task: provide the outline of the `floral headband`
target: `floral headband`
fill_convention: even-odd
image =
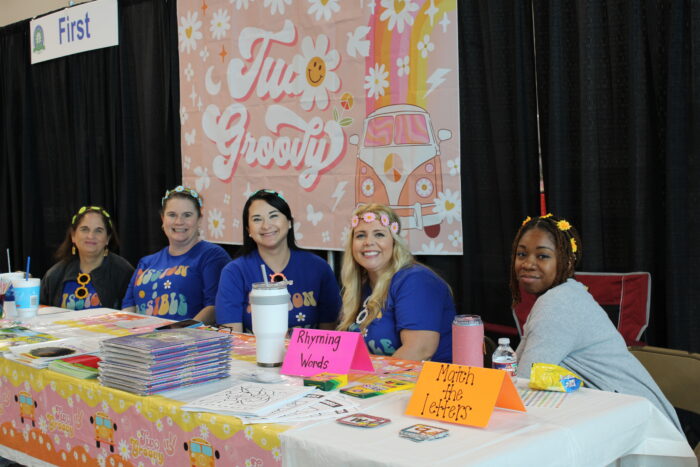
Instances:
[[[71,224],[74,225],[79,216],[89,211],[95,211],[100,213],[106,218],[110,228],[112,228],[111,216],[106,210],[101,207],[97,206],[83,206],[78,210],[76,214],[73,215]]]
[[[556,220],[552,219],[551,221],[556,225],[557,229],[565,233],[569,239],[571,248],[573,254],[576,255],[578,250],[578,246],[576,241],[571,234],[570,230],[572,226],[568,221],[564,219]],[[525,226],[528,223],[533,220],[529,215],[522,221],[521,227]],[[552,218],[554,214],[548,213],[542,216],[539,216],[539,219],[545,219]]]
[[[166,202],[170,196],[176,193],[181,193],[189,196],[196,200],[200,208],[201,208],[203,204],[202,199],[198,193],[194,190],[188,187],[180,185],[171,190],[167,190],[161,202],[161,206],[164,207]]]
[[[357,227],[359,223],[360,219],[367,223],[371,223],[379,218],[380,222],[383,226],[388,227],[393,234],[398,234],[400,228],[398,221],[390,222],[390,217],[386,214],[382,214],[378,216],[376,213],[369,211],[360,216],[354,215],[351,222],[353,228]]]

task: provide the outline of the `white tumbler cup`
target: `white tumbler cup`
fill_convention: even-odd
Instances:
[[[290,298],[286,282],[268,283],[261,282],[253,284],[250,299],[253,332],[256,338],[256,358],[258,366],[267,367],[281,366],[284,359],[285,349],[285,339],[288,329],[288,317]]]

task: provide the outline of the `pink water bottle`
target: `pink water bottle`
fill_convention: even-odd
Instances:
[[[476,315],[457,315],[454,319],[452,325],[452,337],[453,363],[466,366],[479,367],[483,367],[483,352],[484,328],[480,316]]]

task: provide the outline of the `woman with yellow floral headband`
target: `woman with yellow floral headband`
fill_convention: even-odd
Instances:
[[[180,321],[188,319],[195,319],[209,324],[214,322],[214,308],[221,270],[231,258],[221,246],[202,240],[200,234],[203,201],[198,192],[188,187],[180,185],[171,190],[167,190],[161,201],[161,218],[163,231],[168,240],[168,246],[157,252],[142,258],[137,266],[125,295],[122,305],[124,310]]]
[[[510,285],[514,307],[521,301],[521,289],[538,297],[524,325],[524,333],[516,352],[519,358],[518,377],[529,378],[531,365],[535,363],[547,363],[562,366],[581,377],[587,387],[645,397],[658,407],[676,426],[680,427],[676,413],[659,388],[639,361],[628,351],[625,343],[606,313],[582,284],[574,279],[575,266],[580,261],[582,250],[581,240],[576,230],[567,220],[549,214],[540,217],[526,218],[516,235],[513,245]]]
[[[110,214],[101,206],[83,206],[73,216],[64,240],[54,255],[58,261],[42,278],[40,304],[76,310],[103,307],[121,309],[121,301],[134,269],[128,261],[114,253],[119,244]]]
[[[351,221],[352,229],[348,237],[344,254],[341,275],[343,294],[342,320],[339,326],[340,330],[361,332],[371,352],[378,355],[392,355],[398,358],[420,361],[430,359],[443,362],[451,362],[452,344],[451,324],[455,315],[455,308],[449,286],[431,270],[416,261],[400,236],[400,219],[391,208],[377,203],[360,207],[355,211]]]

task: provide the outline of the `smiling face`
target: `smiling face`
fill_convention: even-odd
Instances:
[[[189,198],[177,197],[173,197],[167,200],[163,209],[162,222],[162,226],[171,246],[180,249],[190,247],[198,242],[201,219],[195,206],[195,201]]]
[[[358,264],[367,270],[370,281],[370,285],[374,285],[378,276],[386,269],[392,260],[394,244],[394,240],[388,228],[382,225],[379,219],[368,223],[361,220],[353,231],[352,251],[353,257]]]
[[[76,247],[81,257],[97,256],[103,254],[105,248],[108,244],[110,239],[102,215],[96,212],[87,212],[82,218],[72,234],[71,237],[73,243]]]
[[[306,69],[306,77],[308,84],[314,87],[319,86],[323,82],[326,75],[326,64],[324,60],[319,57],[313,57],[308,63]]]
[[[257,199],[250,204],[248,215],[248,232],[259,248],[263,248],[273,250],[283,246],[287,246],[287,236],[289,231],[292,227],[291,221],[282,213],[277,209],[262,199]]]
[[[557,273],[557,259],[555,243],[550,233],[538,228],[533,228],[523,234],[518,244],[515,256],[514,268],[517,279],[522,288],[529,293],[539,295],[551,288],[554,283]]]

